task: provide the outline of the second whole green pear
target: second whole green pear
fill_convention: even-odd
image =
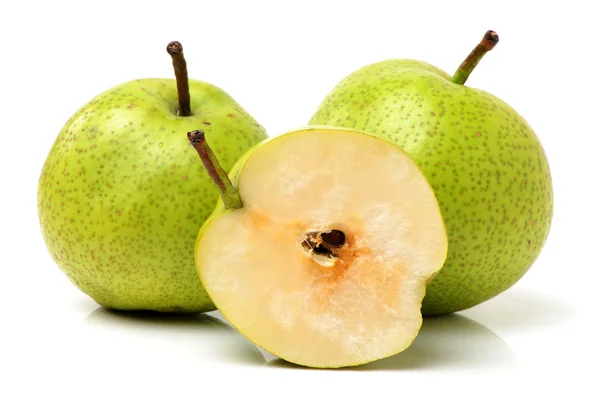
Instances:
[[[484,37],[481,43],[462,64],[454,77],[423,61],[397,59],[380,62],[361,68],[343,79],[325,99],[312,118],[309,124],[340,126],[364,130],[396,143],[419,165],[433,187],[441,208],[449,238],[449,250],[445,265],[427,288],[422,310],[425,315],[445,314],[471,307],[491,298],[512,286],[527,272],[540,253],[549,233],[553,211],[553,193],[549,164],[540,140],[524,118],[499,98],[484,91],[465,86],[464,82],[481,57],[490,49],[489,38]]]

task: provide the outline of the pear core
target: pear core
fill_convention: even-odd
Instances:
[[[254,343],[290,362],[313,367],[338,367],[362,364],[398,353],[409,346],[417,334],[422,322],[420,310],[426,284],[444,264],[447,248],[445,228],[435,196],[425,177],[414,163],[401,149],[386,141],[362,132],[331,128],[309,128],[272,138],[257,147],[242,167],[236,180],[244,206],[240,209],[216,211],[202,228],[196,246],[196,261],[200,277],[211,298],[226,318]]]

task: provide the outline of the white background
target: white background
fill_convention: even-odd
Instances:
[[[592,1],[536,2],[517,1],[433,2],[424,1],[294,2],[165,1],[160,4],[102,0],[93,2],[2,2],[0,9],[1,70],[0,127],[0,406],[55,404],[63,406],[330,405],[544,405],[551,401],[576,406],[600,406],[596,388],[600,338],[597,332],[600,272],[597,259],[600,249],[597,189],[599,184],[600,110],[597,17]],[[414,345],[399,356],[356,369],[328,371],[295,368],[279,363],[266,365],[266,356],[233,329],[208,317],[134,318],[107,312],[75,288],[50,259],[39,231],[36,203],[37,180],[47,152],[64,123],[74,111],[97,94],[121,82],[140,77],[172,77],[172,67],[164,46],[175,38],[183,43],[191,76],[223,87],[274,135],[306,123],[323,98],[341,78],[361,66],[387,58],[417,58],[452,72],[489,28],[500,34],[500,43],[480,64],[467,83],[498,95],[524,116],[541,138],[551,164],[556,200],[554,223],[544,251],[529,273],[514,287],[490,301],[453,317],[426,321]]]

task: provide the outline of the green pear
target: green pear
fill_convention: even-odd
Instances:
[[[309,124],[333,125],[365,130],[395,143],[408,153],[422,169],[435,191],[446,224],[449,240],[449,253],[444,267],[428,286],[423,308],[424,315],[449,313],[471,307],[495,296],[510,287],[524,275],[538,256],[549,233],[553,211],[553,195],[549,163],[539,139],[523,117],[500,99],[484,91],[465,86],[464,82],[485,53],[499,41],[496,32],[488,31],[481,42],[460,66],[453,77],[425,62],[410,60],[389,60],[370,65],[356,71],[343,79],[325,99],[312,118]]]
[[[229,169],[251,147],[267,137],[264,129],[222,89],[204,82],[188,79],[181,43],[173,42],[169,46],[177,79],[140,79],[121,84],[97,96],[73,115],[61,130],[48,155],[39,180],[38,209],[42,233],[52,258],[75,285],[104,307],[115,309],[194,312],[215,309],[196,273],[194,261],[194,246],[198,231],[215,206],[219,193],[186,140],[180,136],[192,128],[210,129],[211,141],[223,166]]]
[[[203,131],[188,132],[188,137],[221,191],[222,201],[199,231],[195,254],[199,276],[211,298],[228,321],[255,344],[286,360],[300,365],[330,368],[363,364],[401,352],[411,345],[422,324],[421,305],[427,283],[443,265],[447,250],[447,239],[440,209],[430,184],[414,162],[397,145],[361,131],[320,126],[295,130],[261,142],[241,159],[228,176],[209,147]]]

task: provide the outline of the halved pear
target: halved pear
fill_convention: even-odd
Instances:
[[[243,335],[266,350],[292,363],[315,367],[340,367],[362,364],[396,354],[407,348],[416,336],[422,323],[420,308],[427,283],[443,265],[447,250],[447,237],[437,201],[430,185],[415,163],[399,148],[384,140],[363,132],[336,128],[314,127],[297,130],[266,140],[245,156],[232,172],[233,184],[222,188],[224,200],[239,192],[239,198],[217,209],[201,229],[196,246],[196,262],[200,277],[211,298],[222,313]]]

